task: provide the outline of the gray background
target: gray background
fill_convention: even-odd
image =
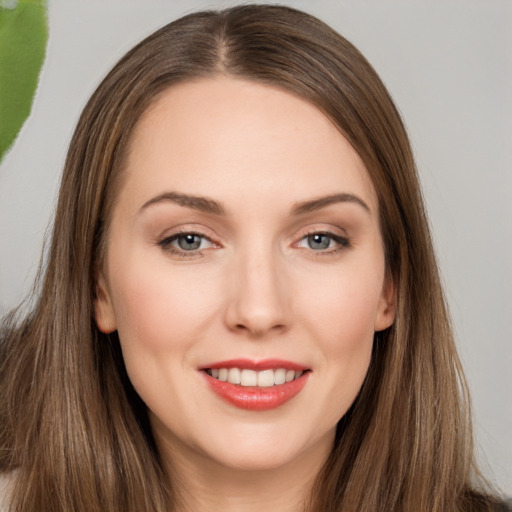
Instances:
[[[499,0],[459,1],[373,1],[300,0],[285,2],[321,17],[349,39],[368,57],[388,86],[403,115],[414,146],[460,350],[473,396],[477,443],[484,472],[508,494],[512,495],[512,210],[510,199],[512,186],[512,2]],[[50,39],[32,114],[13,148],[0,166],[0,316],[18,303],[29,290],[37,267],[45,232],[49,224],[67,146],[81,109],[101,78],[125,51],[147,34],[176,17],[199,8],[229,6],[235,2],[168,0],[49,0]]]

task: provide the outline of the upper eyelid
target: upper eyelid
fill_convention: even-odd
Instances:
[[[165,237],[166,238],[176,238],[180,236],[191,235],[198,236],[209,240],[210,238],[211,237],[201,232],[192,230],[182,230],[184,231],[179,231],[171,234]]]
[[[203,226],[199,227],[193,224],[182,226],[177,226],[163,230],[162,232],[155,237],[156,241],[158,242],[175,237],[182,235],[192,234],[203,237],[213,242],[219,240],[219,236],[211,229]]]
[[[293,235],[297,239],[301,239],[307,236],[317,234],[323,234],[335,236],[335,237],[350,238],[350,236],[346,229],[345,229],[340,226],[329,224],[322,224],[320,223],[316,225],[311,225],[296,231],[297,234]]]

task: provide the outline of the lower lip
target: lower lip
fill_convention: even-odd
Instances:
[[[203,373],[211,390],[224,400],[234,406],[242,409],[258,411],[270,410],[278,407],[286,403],[298,394],[304,387],[307,382],[310,372],[306,372],[298,378],[290,382],[270,387],[246,387],[219,380],[209,375],[204,371]]]

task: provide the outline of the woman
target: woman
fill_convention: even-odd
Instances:
[[[103,81],[84,110],[70,146],[57,207],[52,245],[37,304],[26,320],[11,319],[2,336],[1,399],[1,462],[13,510],[134,510],[251,510],[270,505],[279,510],[358,511],[498,511],[499,501],[487,493],[474,462],[466,390],[451,333],[409,143],[399,115],[378,76],[355,48],[317,19],[285,7],[245,6],[187,16],[157,31],[127,54]]]

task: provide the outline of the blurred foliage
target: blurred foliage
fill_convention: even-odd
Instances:
[[[30,113],[35,92],[37,88],[39,74],[45,57],[48,33],[47,9],[45,0],[1,0],[0,5],[0,162],[15,140],[20,130]]]

